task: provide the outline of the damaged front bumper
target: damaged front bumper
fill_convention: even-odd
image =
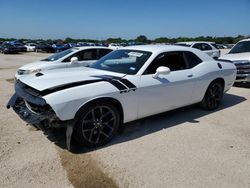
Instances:
[[[29,124],[36,127],[37,128],[42,130],[45,131],[52,127],[63,127],[65,123],[59,120],[53,110],[45,103],[43,104],[45,105],[38,105],[26,100],[26,99],[19,96],[15,93],[8,102],[7,107],[8,108],[12,107],[15,112],[17,113],[20,118]]]
[[[17,113],[20,118],[29,124],[43,131],[46,131],[51,128],[63,128],[63,127],[67,128],[66,134],[67,138],[67,146],[70,151],[70,145],[71,137],[73,129],[74,121],[72,120],[62,121],[57,117],[55,112],[53,110],[39,94],[39,91],[35,90],[19,81],[18,80],[16,84],[15,82],[15,94],[12,96],[7,105],[7,109],[12,107],[15,112]]]

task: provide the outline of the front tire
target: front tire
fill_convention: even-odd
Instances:
[[[214,81],[216,82],[212,82],[209,86],[201,103],[201,107],[207,110],[214,110],[218,108],[220,104],[223,97],[223,84],[219,81]]]
[[[119,112],[116,107],[116,106],[107,102],[103,102],[99,101],[101,102],[95,103],[90,105],[84,109],[83,109],[79,119],[75,125],[74,129],[73,134],[74,139],[81,145],[87,147],[96,147],[101,146],[107,143],[115,136],[120,125],[120,119],[121,117]]]

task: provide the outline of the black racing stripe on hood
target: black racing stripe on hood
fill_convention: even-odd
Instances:
[[[104,79],[115,80],[119,80],[123,78],[121,77],[114,76],[108,75],[100,75],[96,76],[91,76],[94,77]]]
[[[91,76],[100,79],[88,80],[82,81],[69,83],[61,85],[46,89],[40,92],[40,95],[43,96],[59,91],[70,88],[94,83],[104,81],[111,83],[114,86],[119,90],[123,90],[128,89],[125,86],[117,81],[115,80],[119,80],[123,78],[119,77],[108,75],[102,75],[98,76]]]
[[[70,88],[84,85],[98,82],[105,81],[107,80],[102,79],[98,79],[96,80],[88,80],[76,82],[64,84],[65,85],[60,85],[55,87],[46,89],[40,92],[40,95],[44,96],[58,91],[64,90]]]

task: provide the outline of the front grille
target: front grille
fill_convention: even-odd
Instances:
[[[237,69],[237,77],[240,78],[242,77],[242,73],[243,74],[250,74],[250,62],[246,62],[244,63],[237,63],[235,64]],[[244,78],[245,76],[246,75],[243,76]]]

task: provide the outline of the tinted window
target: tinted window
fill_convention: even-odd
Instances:
[[[188,67],[188,68],[192,68],[201,63],[203,61],[193,53],[191,52],[184,52],[184,54],[189,66]]]
[[[112,51],[111,49],[99,49],[99,58],[100,58],[106,55]]]
[[[201,50],[201,45],[198,43],[197,43],[192,46],[192,47],[197,49]]]
[[[229,53],[230,54],[235,53],[239,53],[250,52],[250,41],[242,41],[244,42],[240,42],[235,45],[231,50]]]
[[[155,58],[155,59],[149,66],[144,73],[145,74],[153,74],[155,73],[157,68],[161,66],[163,66],[168,67],[171,71],[175,71],[180,70],[187,69],[188,67],[185,61],[183,54],[183,52],[169,52],[161,54],[159,56]]]

